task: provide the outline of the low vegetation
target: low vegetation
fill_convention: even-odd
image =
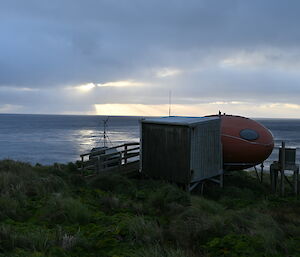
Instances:
[[[0,164],[0,257],[40,257],[44,256],[57,257],[79,256],[130,257],[144,257],[249,256],[300,256],[300,201],[291,196],[283,198],[270,194],[266,176],[265,183],[260,184],[250,172],[233,172],[225,177],[225,187],[222,189],[212,183],[205,184],[203,197],[197,191],[191,194],[171,184],[137,177],[133,178],[117,175],[98,176],[87,179],[82,177],[75,164],[46,166],[28,164],[4,159]]]

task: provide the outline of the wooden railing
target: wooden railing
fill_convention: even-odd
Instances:
[[[80,155],[81,159],[81,167],[82,171],[87,170],[93,170],[96,172],[100,172],[118,168],[120,169],[130,163],[138,161],[138,157],[140,153],[140,147],[138,142],[133,142],[131,143],[126,143],[116,146],[108,148],[97,150],[99,151],[92,151],[88,153],[82,154]]]

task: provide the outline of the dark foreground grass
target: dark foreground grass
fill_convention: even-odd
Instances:
[[[221,189],[213,184],[205,184],[204,197],[196,193],[190,194],[173,185],[159,181],[147,180],[142,178],[132,179],[118,175],[98,176],[88,180],[82,178],[75,164],[46,166],[31,166],[25,163],[4,160],[0,162],[0,256],[27,257],[51,256],[56,257],[78,256],[131,257],[142,257],[249,256],[300,256],[300,201],[292,197],[280,198],[269,193],[268,184],[260,184],[251,174],[244,172],[234,172],[225,177],[225,188]]]

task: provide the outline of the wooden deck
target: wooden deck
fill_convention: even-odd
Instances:
[[[128,173],[140,170],[139,169],[139,161],[140,147],[138,142],[133,142],[131,143],[127,143],[105,149],[105,152],[110,152],[108,153],[104,153],[103,154],[104,150],[93,151],[80,155],[81,159],[81,168],[83,175],[92,173],[97,174],[109,172],[117,172]]]

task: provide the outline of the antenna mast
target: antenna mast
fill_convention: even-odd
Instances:
[[[106,120],[103,120],[103,146],[106,147],[106,141],[108,137],[106,134],[107,123],[109,118],[108,116]]]
[[[169,116],[171,116],[171,90],[169,90]]]

